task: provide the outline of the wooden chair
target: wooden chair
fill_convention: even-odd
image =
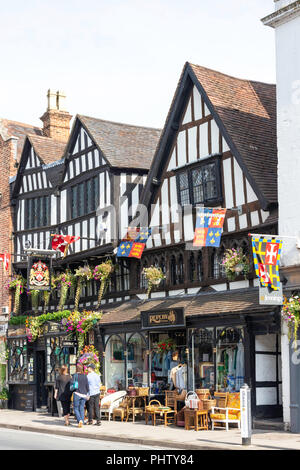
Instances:
[[[166,392],[165,390],[165,406],[167,406],[173,409],[177,415],[177,401],[176,396],[177,398],[177,394],[176,390],[174,391],[167,390]]]
[[[227,404],[229,392],[215,392],[214,395],[215,400],[216,398],[217,403],[216,407],[226,408],[227,406]]]
[[[123,422],[125,418],[127,423],[128,417],[128,397],[125,397],[121,403],[120,402],[119,406],[113,409],[113,421],[115,421],[115,418],[118,417],[122,420],[120,421]]]
[[[225,428],[228,432],[229,428],[229,424],[237,424],[240,430],[240,393],[238,392],[236,393],[229,393],[226,407],[213,407],[211,412],[210,417],[212,424],[212,431],[215,427],[224,429],[223,424],[225,424]],[[221,425],[217,424],[215,423],[220,423]]]
[[[144,397],[140,397],[136,396],[137,397],[127,397],[127,416],[126,420],[127,422],[131,415],[132,417],[132,421],[135,422],[135,417],[144,415],[145,411],[145,407],[141,406],[139,406]]]

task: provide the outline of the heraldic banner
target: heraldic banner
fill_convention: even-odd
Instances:
[[[118,248],[117,253],[117,257],[132,257],[140,259],[146,245],[147,241],[151,234],[151,228],[142,228],[132,227],[128,229],[126,236],[122,240]]]
[[[222,208],[218,209],[199,207],[197,209],[196,225],[194,235],[193,246],[196,247],[208,246],[219,247],[226,213],[226,209]]]
[[[252,242],[253,258],[256,275],[260,278],[261,285],[264,287],[270,286],[273,290],[278,290],[280,286],[279,265],[281,254],[283,240],[269,237],[252,236]]]

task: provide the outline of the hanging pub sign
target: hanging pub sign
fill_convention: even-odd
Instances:
[[[160,329],[160,328],[181,327],[185,327],[185,317],[183,308],[176,308],[172,309],[168,309],[156,311],[141,311],[141,317],[142,329],[151,329],[155,328]]]
[[[50,254],[36,253],[32,252],[28,254],[27,275],[27,288],[30,290],[34,290],[51,291],[51,280],[52,262],[52,258]]]

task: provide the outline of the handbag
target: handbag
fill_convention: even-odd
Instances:
[[[77,373],[75,374],[74,375],[72,381],[70,385],[70,391],[73,392],[77,390],[78,390],[79,385],[78,384],[78,377]]]
[[[185,400],[185,404],[187,408],[194,409],[198,409],[198,405],[199,401],[198,397],[196,393],[192,391],[191,391],[187,393]]]

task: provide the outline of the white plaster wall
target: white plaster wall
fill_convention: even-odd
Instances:
[[[300,154],[300,45],[300,18],[299,16],[276,28],[277,106],[278,163],[278,187],[279,209],[279,235],[297,236],[300,232],[299,204]],[[300,255],[294,240],[284,239],[281,261],[283,266],[288,266],[300,264]]]

